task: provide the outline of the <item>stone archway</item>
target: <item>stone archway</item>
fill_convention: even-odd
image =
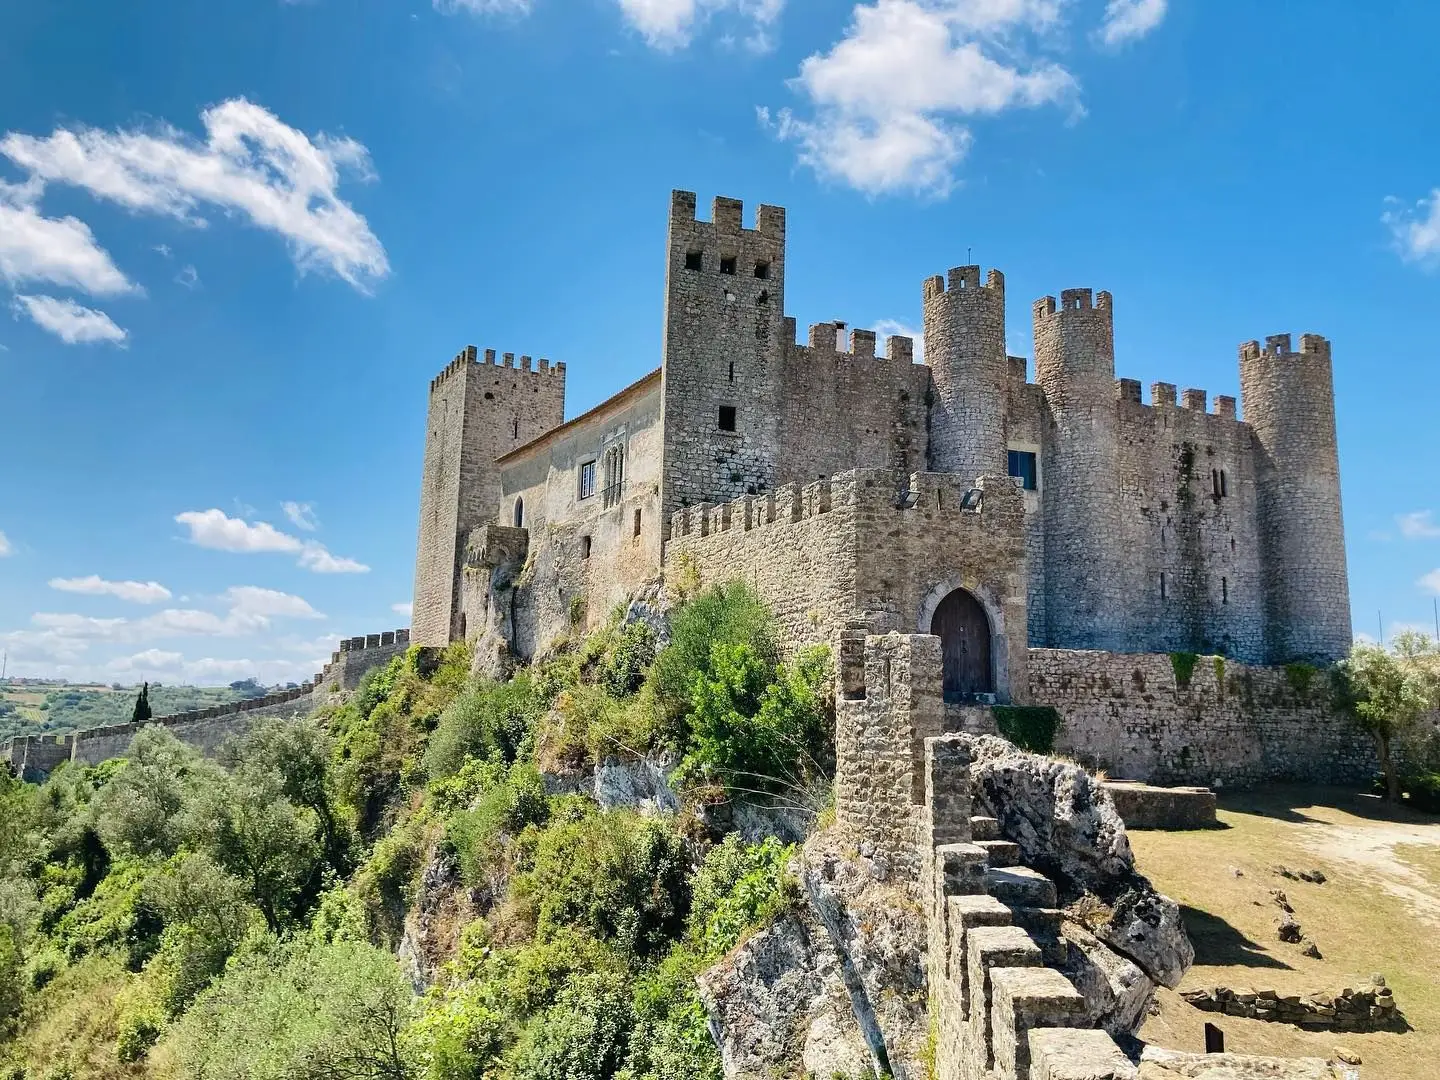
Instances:
[[[989,618],[984,607],[974,594],[963,588],[956,588],[945,595],[934,608],[927,631],[941,639],[944,696],[947,701],[960,702],[996,692],[993,633]]]

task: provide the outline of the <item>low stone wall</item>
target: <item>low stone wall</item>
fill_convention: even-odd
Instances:
[[[1251,785],[1268,781],[1351,783],[1363,781],[1375,770],[1373,747],[1352,721],[1331,708],[1326,673],[1309,669],[1250,666],[1210,656],[1198,657],[1184,680],[1185,657],[1177,664],[1170,654],[1123,654],[1094,651],[1030,649],[1030,693],[1035,704],[1054,706],[1063,718],[1055,750],[1121,778],[1164,784]]]
[[[1126,827],[1132,829],[1181,830],[1210,828],[1216,826],[1216,798],[1212,789],[1201,787],[1158,787],[1138,782],[1106,780],[1101,785],[1110,796]]]
[[[1286,993],[1272,988],[1238,989],[1211,987],[1182,992],[1181,997],[1198,1009],[1252,1019],[1289,1023],[1307,1029],[1361,1032],[1389,1029],[1397,1026],[1400,1016],[1389,988],[1381,981],[1359,980],[1334,992],[1318,992],[1307,994]]]
[[[362,677],[371,668],[389,663],[395,656],[403,654],[410,645],[410,629],[398,629],[375,634],[358,636],[342,640],[323,672],[315,677],[315,685],[329,691],[350,690],[357,688]]]

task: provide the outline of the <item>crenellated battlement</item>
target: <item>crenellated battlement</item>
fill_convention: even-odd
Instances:
[[[968,297],[980,292],[990,301],[1004,304],[1005,280],[1002,272],[993,268],[989,270],[982,286],[980,278],[980,265],[973,264],[951,268],[948,272],[948,282],[946,276],[936,275],[926,278],[922,285],[922,299],[928,301],[943,296],[953,296],[960,294]]]
[[[1109,314],[1113,312],[1113,297],[1111,293],[1103,290],[1094,292],[1089,288],[1062,289],[1058,303],[1054,296],[1044,296],[1033,302],[1032,311],[1035,318],[1064,317],[1071,313],[1080,312],[1102,312]]]
[[[798,355],[831,356],[842,359],[893,361],[914,363],[913,338],[899,335],[887,336],[885,356],[877,353],[878,334],[873,330],[856,328],[848,330],[845,321],[828,321],[809,325],[806,343],[799,343],[795,319],[787,316],[785,323],[791,350]]]
[[[757,208],[755,229],[748,230],[743,227],[743,202],[737,199],[716,195],[712,202],[711,223],[717,234],[736,234],[749,231],[771,239],[782,240],[785,234],[786,211],[784,207],[762,204]],[[703,223],[697,218],[697,198],[695,193],[678,189],[671,192],[671,222]]]
[[[836,505],[847,505],[853,500],[856,476],[854,471],[834,477],[818,480],[806,485],[795,483],[784,485],[764,495],[748,496],[717,505],[703,504],[678,510],[671,515],[670,538],[703,537],[732,530],[747,531],[770,524],[794,522],[828,513]]]
[[[1266,336],[1263,348],[1258,340],[1252,340],[1242,343],[1239,347],[1239,358],[1241,362],[1257,360],[1263,356],[1276,358],[1296,356],[1308,356],[1330,358],[1331,350],[1331,343],[1321,335],[1310,333],[1300,335],[1300,348],[1298,353],[1292,350],[1292,334],[1279,334]]]
[[[430,389],[432,393],[458,372],[466,369],[467,365],[505,369],[538,375],[563,376],[567,367],[563,361],[552,365],[549,359],[542,357],[532,370],[532,356],[522,354],[517,361],[514,353],[502,353],[498,359],[496,349],[486,349],[480,359],[476,346],[468,345],[430,382]]]

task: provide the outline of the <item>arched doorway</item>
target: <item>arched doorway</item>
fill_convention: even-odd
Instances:
[[[995,688],[991,654],[991,629],[985,611],[977,599],[965,589],[955,589],[942,599],[932,617],[930,632],[940,638],[943,658],[943,690],[946,701],[963,701],[976,695],[994,693]]]
[[[513,516],[515,528],[522,528],[524,524],[524,510],[522,497],[517,497],[514,504],[514,512]]]

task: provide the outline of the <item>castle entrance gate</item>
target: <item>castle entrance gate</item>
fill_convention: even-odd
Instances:
[[[944,597],[935,610],[929,631],[940,638],[943,658],[943,690],[945,699],[952,702],[963,701],[979,694],[989,694],[995,692],[991,658],[991,631],[986,613],[977,599],[965,589],[956,589]]]

